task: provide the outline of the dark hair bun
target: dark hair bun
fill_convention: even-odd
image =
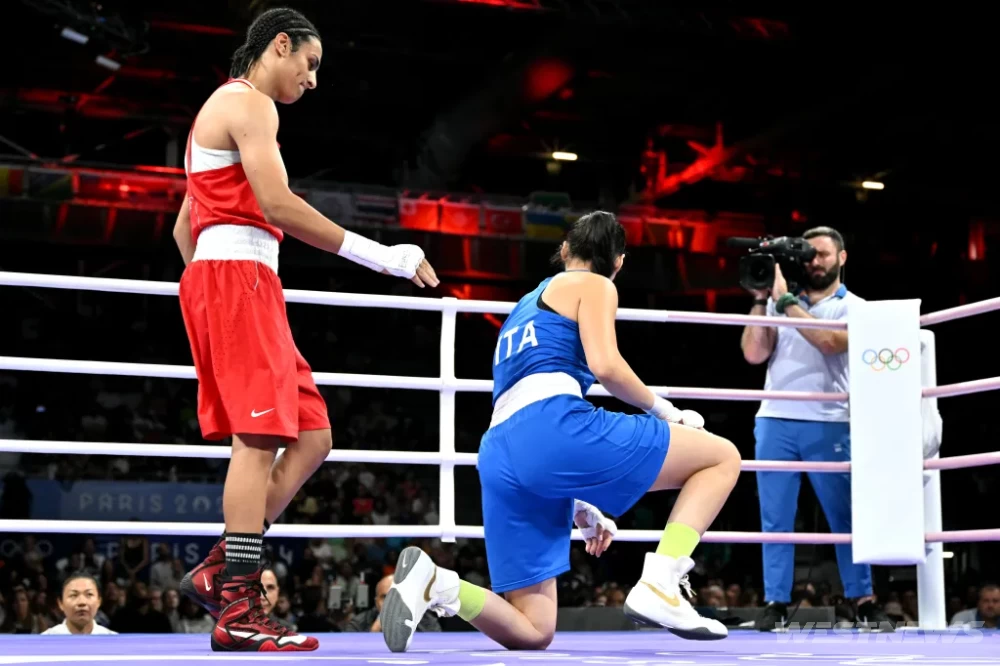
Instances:
[[[610,278],[614,270],[615,261],[625,250],[625,230],[613,214],[605,211],[595,211],[579,218],[572,226],[567,236],[570,254],[578,259],[591,262],[591,271]]]

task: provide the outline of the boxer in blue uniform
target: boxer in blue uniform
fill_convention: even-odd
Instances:
[[[492,592],[460,580],[456,572],[435,565],[426,553],[414,547],[403,550],[380,617],[384,639],[392,652],[405,651],[423,614],[430,610],[441,616],[459,615],[492,639],[510,649],[543,649],[553,640],[557,616],[556,577],[569,570],[572,523],[582,530],[588,553],[599,557],[611,543],[617,528],[601,511],[617,516],[629,510],[646,491],[681,488],[657,550],[647,554],[642,575],[627,597],[624,612],[637,623],[666,628],[683,638],[725,639],[728,630],[719,622],[701,617],[680,593],[681,587],[692,597],[686,574],[694,565],[691,554],[728,497],[740,473],[741,458],[731,442],[703,431],[704,420],[695,412],[678,409],[646,388],[619,353],[615,333],[618,294],[613,282],[624,261],[625,233],[613,214],[598,211],[582,217],[574,225],[557,255],[564,272],[547,279],[518,303],[502,327],[493,353],[494,409],[491,425],[482,438],[477,467],[481,481],[486,545]],[[584,398],[596,380],[618,399],[644,410],[647,414],[629,415],[597,408]]]

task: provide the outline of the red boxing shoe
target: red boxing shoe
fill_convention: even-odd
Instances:
[[[222,595],[221,593],[226,561],[225,537],[222,537],[211,550],[207,558],[184,577],[180,584],[180,591],[204,608],[217,621],[223,607]]]
[[[320,646],[316,638],[299,635],[274,621],[264,613],[260,597],[265,594],[260,578],[262,570],[258,569],[255,573],[247,576],[222,578],[222,602],[227,604],[219,617],[211,637],[212,651],[249,651],[253,652],[290,651],[314,651]]]

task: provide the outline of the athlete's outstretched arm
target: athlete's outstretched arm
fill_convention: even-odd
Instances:
[[[602,386],[619,399],[634,406],[648,411],[653,407],[656,396],[639,378],[619,352],[615,330],[615,321],[618,304],[618,295],[612,281],[596,275],[589,280],[581,300],[578,313],[578,321],[581,339],[589,367]]]
[[[267,222],[292,236],[318,248],[344,257],[374,270],[409,277],[419,286],[438,286],[437,276],[419,249],[414,246],[386,247],[344,229],[324,216],[290,190],[287,183],[287,174],[277,145],[278,115],[273,101],[261,94],[248,93],[236,96],[230,118],[229,132],[238,146],[244,171]]]
[[[189,201],[186,194],[181,205],[173,231],[173,236],[177,245],[185,265],[189,264],[193,257],[195,246],[192,240],[190,221]]]

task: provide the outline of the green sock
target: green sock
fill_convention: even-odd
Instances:
[[[461,580],[460,585],[459,594],[460,608],[457,615],[466,621],[470,622],[480,615],[483,609],[486,598],[486,590],[480,587]]]
[[[700,535],[695,529],[680,523],[668,523],[666,527],[656,550],[656,554],[677,558],[682,557],[690,557],[700,541]]]

